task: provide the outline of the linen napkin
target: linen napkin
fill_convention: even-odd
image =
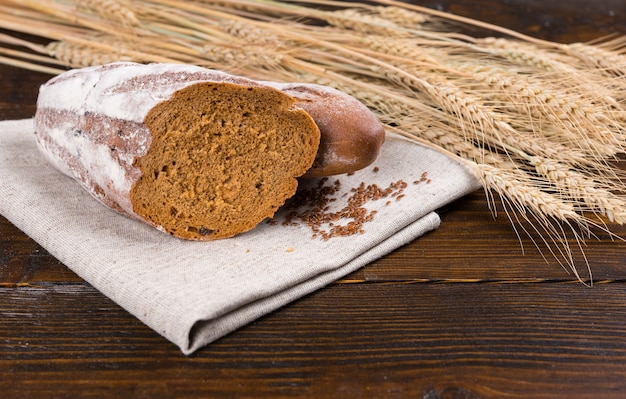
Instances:
[[[376,164],[359,172],[325,180],[310,180],[302,182],[298,198],[318,198],[317,202],[291,200],[273,219],[263,222],[252,231],[230,239],[207,242],[190,242],[177,239],[109,210],[95,200],[72,180],[58,172],[44,161],[36,148],[32,119],[0,122],[0,213],[89,283],[188,354],[266,314],[331,283],[439,226],[440,221],[435,209],[478,188],[479,184],[465,167],[437,151],[395,135],[388,135]],[[320,223],[314,215],[336,216],[332,225]]]

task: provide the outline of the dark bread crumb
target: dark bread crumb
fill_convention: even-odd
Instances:
[[[182,238],[201,240],[224,238],[249,230],[274,213],[297,189],[297,179],[312,165],[319,143],[319,131],[310,116],[300,109],[291,108],[294,100],[283,93],[267,87],[249,87],[227,83],[209,83],[205,82],[188,87],[175,93],[170,100],[158,104],[146,116],[144,123],[151,131],[152,141],[147,154],[135,163],[144,173],[131,190],[131,199],[136,213],[155,225]]]

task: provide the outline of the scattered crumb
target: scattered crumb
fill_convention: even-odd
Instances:
[[[413,184],[419,184],[423,182],[426,182],[426,184],[430,184],[431,183],[431,179],[427,178],[428,174],[427,172],[423,172],[420,179],[413,182]]]
[[[376,173],[380,172],[379,171],[379,167],[377,166],[373,168],[373,172]]]
[[[392,183],[384,189],[375,184],[366,185],[365,181],[361,182],[358,187],[354,187],[341,197],[347,196],[346,207],[331,213],[329,204],[338,199],[333,196],[338,194],[341,188],[340,179],[330,183],[328,178],[319,179],[318,185],[314,188],[298,192],[288,208],[292,209],[282,224],[286,226],[294,226],[303,223],[311,228],[313,238],[321,238],[325,240],[340,236],[348,236],[365,233],[364,224],[372,221],[377,212],[376,210],[369,210],[364,206],[367,202],[389,197],[394,197],[398,200],[404,197],[403,193],[408,184],[402,180]],[[386,206],[392,202],[387,201]]]
[[[384,189],[375,184],[367,184],[363,182],[347,191],[341,189],[341,182],[338,178],[331,183],[329,177],[319,179],[317,186],[309,189],[299,191],[284,208],[290,211],[281,224],[285,226],[296,226],[304,224],[312,229],[312,238],[320,238],[324,240],[340,236],[348,236],[365,233],[364,224],[371,222],[378,211],[368,209],[364,206],[367,202],[379,200],[385,198],[393,198],[398,201],[405,197],[404,190],[409,186],[403,179],[392,183]],[[339,200],[347,204],[341,209],[332,213],[330,204]],[[413,181],[413,184],[432,183],[425,171],[418,180]],[[280,224],[278,220],[272,218],[267,220],[267,224],[274,225]],[[388,206],[392,204],[392,200],[387,200],[383,205]],[[292,252],[296,250],[292,247],[287,247],[286,252]],[[373,171],[378,172],[380,167],[374,167]],[[340,196],[339,191],[345,191]]]
[[[286,249],[287,250],[285,251],[290,253],[295,251],[295,248],[293,247],[289,247]]]

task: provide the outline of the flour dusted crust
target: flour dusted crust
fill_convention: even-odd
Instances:
[[[186,65],[118,63],[70,71],[53,79],[41,88],[35,122],[38,145],[46,158],[61,171],[74,178],[102,203],[128,216],[148,223],[172,235],[186,239],[207,240],[229,237],[249,230],[274,213],[296,191],[297,179],[312,166],[319,146],[320,132],[310,114],[295,106],[296,99],[274,88],[220,72]]]

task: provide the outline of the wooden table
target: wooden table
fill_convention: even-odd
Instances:
[[[586,252],[596,281],[592,289],[580,284],[559,265],[545,261],[527,237],[520,242],[505,217],[493,218],[483,193],[479,191],[441,209],[442,227],[340,281],[228,335],[190,357],[182,356],[178,349],[86,283],[4,219],[0,217],[0,391],[4,397],[46,398],[51,397],[143,398],[164,397],[256,397],[489,398],[626,398],[626,245],[600,234],[601,241],[590,240]],[[626,4],[623,0],[509,1],[468,0],[464,1],[422,1],[427,5],[505,25],[536,36],[566,42],[591,39],[613,32],[626,33]],[[32,117],[38,86],[50,76],[0,66],[0,120]],[[612,226],[620,234],[626,233],[624,228]]]

